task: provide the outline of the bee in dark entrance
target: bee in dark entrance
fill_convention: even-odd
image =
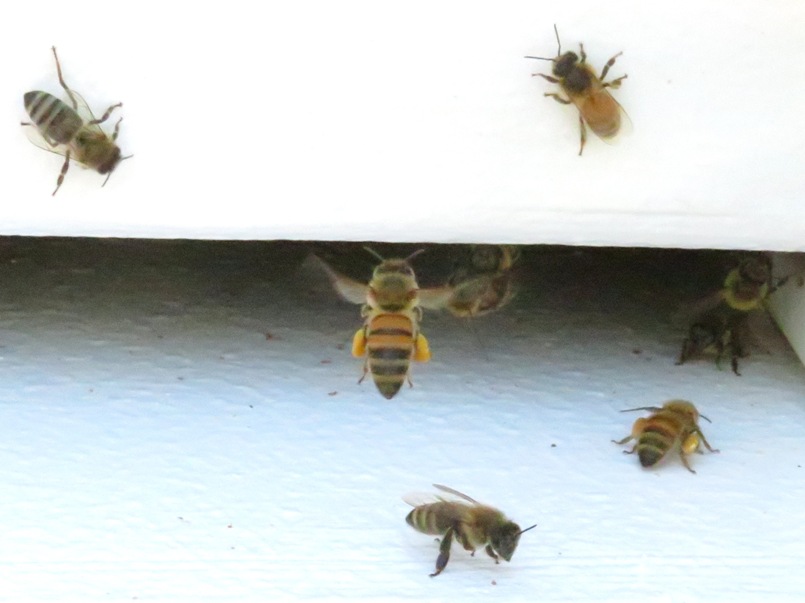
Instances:
[[[608,72],[622,52],[617,53],[606,63],[599,77],[586,62],[586,54],[581,43],[579,55],[571,51],[562,54],[558,31],[554,25],[558,46],[557,56],[553,58],[530,56],[525,58],[552,61],[552,75],[537,73],[531,75],[542,77],[552,83],[558,84],[567,98],[557,93],[545,93],[545,96],[550,97],[563,104],[574,104],[579,111],[580,141],[579,155],[582,155],[586,140],[586,125],[605,142],[615,137],[620,130],[625,114],[619,103],[612,96],[606,88],[618,89],[627,75],[621,76],[609,82],[604,81]]]
[[[512,300],[516,292],[514,267],[520,256],[520,249],[512,245],[471,245],[468,251],[468,256],[456,267],[447,284],[454,289],[445,307],[452,314],[460,318],[481,316],[501,309]]]
[[[473,555],[478,547],[483,547],[487,554],[499,564],[499,556],[510,562],[517,547],[521,534],[537,526],[536,524],[523,530],[500,511],[492,507],[483,505],[466,495],[446,486],[435,484],[433,486],[446,494],[430,495],[409,494],[402,498],[409,504],[415,507],[406,518],[406,522],[416,530],[425,534],[441,536],[440,551],[432,577],[439,575],[445,568],[449,560],[451,546],[454,537],[463,547]]]
[[[749,356],[751,333],[749,322],[752,314],[764,310],[767,297],[787,281],[788,277],[781,279],[775,284],[773,280],[771,259],[766,255],[746,256],[736,267],[729,271],[721,288],[697,302],[697,309],[691,321],[676,364],[681,365],[689,360],[711,352],[715,353],[717,367],[724,355],[729,354],[732,371],[739,376],[739,359]]]
[[[121,107],[123,103],[117,103],[109,107],[98,120],[94,117],[86,102],[79,94],[68,87],[63,78],[60,64],[55,47],[52,47],[59,80],[69,99],[70,105],[44,91],[29,91],[24,96],[24,106],[32,121],[20,124],[28,127],[29,137],[35,145],[65,157],[53,195],[58,191],[68,170],[71,158],[85,167],[107,175],[106,182],[111,174],[123,159],[120,149],[115,142],[119,133],[121,118],[116,124],[111,137],[101,129],[100,124],[106,121],[115,109]]]

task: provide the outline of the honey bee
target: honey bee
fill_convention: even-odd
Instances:
[[[101,129],[100,124],[106,121],[115,109],[121,107],[122,103],[111,105],[100,118],[96,119],[82,97],[67,86],[63,78],[60,64],[55,47],[52,47],[60,83],[70,101],[72,108],[61,100],[46,92],[40,91],[29,91],[24,96],[24,106],[32,122],[21,122],[23,126],[29,127],[29,137],[33,143],[46,150],[60,154],[65,157],[53,195],[57,192],[62,184],[72,159],[85,167],[107,175],[104,185],[111,174],[121,161],[129,157],[121,157],[121,151],[115,142],[119,133],[121,118],[117,121],[111,138]]]
[[[449,561],[451,545],[454,537],[463,547],[473,555],[478,547],[483,547],[487,554],[499,564],[499,556],[509,562],[517,547],[521,534],[534,528],[536,524],[523,530],[500,511],[492,507],[483,505],[466,495],[446,486],[435,484],[434,487],[451,496],[447,497],[435,494],[424,497],[427,502],[421,501],[422,495],[412,494],[403,497],[404,501],[415,507],[406,517],[406,522],[416,530],[425,534],[440,536],[441,540],[435,571],[430,577],[438,576],[444,569]]]
[[[773,284],[771,259],[764,255],[746,257],[728,273],[721,288],[697,304],[698,309],[691,323],[676,364],[681,365],[691,358],[710,351],[715,351],[717,367],[726,351],[730,355],[732,371],[739,377],[738,359],[748,356],[749,320],[750,312],[763,309],[767,297],[788,279],[781,279],[777,284]]]
[[[700,315],[690,324],[688,335],[683,342],[681,352],[675,364],[681,365],[691,358],[701,355],[709,351],[716,352],[716,365],[720,367],[720,362],[726,352],[729,352],[732,370],[735,375],[740,376],[738,360],[748,355],[748,348],[746,342],[748,331],[748,313],[735,310],[728,303],[724,302]]]
[[[579,157],[581,156],[586,142],[586,124],[598,136],[605,141],[614,138],[621,128],[623,109],[606,88],[618,89],[627,74],[608,82],[604,82],[608,72],[622,52],[614,55],[605,65],[599,78],[586,62],[586,52],[580,43],[580,56],[571,51],[562,54],[558,31],[555,24],[554,28],[558,45],[557,57],[551,58],[528,56],[526,58],[551,61],[553,65],[552,70],[553,76],[539,73],[533,74],[560,86],[567,99],[556,93],[545,93],[545,96],[550,97],[563,104],[574,104],[579,111],[580,141]]]
[[[469,251],[468,261],[459,266],[448,281],[448,286],[453,288],[444,308],[459,318],[480,316],[500,309],[510,302],[516,292],[512,268],[519,258],[519,248],[509,245],[472,245]]]
[[[617,444],[622,445],[634,439],[636,442],[632,449],[623,453],[630,454],[637,452],[642,467],[653,467],[673,449],[677,451],[685,467],[692,473],[696,473],[689,465],[687,455],[699,451],[701,443],[711,452],[720,452],[710,446],[698,424],[699,416],[710,422],[708,418],[700,414],[693,404],[688,401],[675,399],[668,401],[661,407],[643,407],[625,410],[620,412],[631,412],[641,410],[652,411],[650,417],[638,418],[634,423],[631,434],[621,440],[611,440]]]
[[[375,269],[368,285],[353,280],[333,270],[323,260],[317,259],[329,276],[337,292],[347,301],[362,304],[361,316],[365,319],[363,326],[355,333],[352,343],[352,354],[356,357],[365,357],[363,373],[359,383],[370,373],[377,388],[385,398],[390,399],[398,393],[407,378],[410,384],[410,361],[427,362],[431,356],[428,342],[419,327],[422,317],[422,303],[428,307],[443,307],[450,293],[449,289],[420,290],[410,261],[423,250],[418,251],[403,259],[384,259],[370,249],[366,249],[382,261]]]

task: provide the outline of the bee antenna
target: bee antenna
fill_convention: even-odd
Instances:
[[[554,28],[557,41],[558,45],[558,51],[557,56],[561,56],[561,43],[559,37],[558,30],[556,24],[554,24]]]
[[[523,58],[541,60],[551,61],[555,60],[553,58],[549,58],[533,56],[526,56]]]
[[[657,407],[637,407],[639,408],[635,408],[622,410],[619,412],[630,412],[642,410],[652,411],[656,412],[662,410],[661,408]]]
[[[380,254],[373,249],[368,246],[363,246],[364,249],[376,258],[380,260],[381,262],[386,260]]]
[[[114,170],[113,170],[108,173],[108,174],[101,187],[105,186]],[[130,158],[134,156],[132,155],[128,155],[130,156],[121,157],[118,162],[118,164],[122,161]],[[117,167],[116,165],[115,168]]]
[[[525,529],[521,530],[518,534],[519,535],[532,529],[538,526],[535,524]]]
[[[712,423],[712,421],[707,417],[705,415],[699,414],[699,417],[704,419],[710,423]]]
[[[426,251],[425,247],[420,249],[414,252],[405,258],[406,263],[407,262],[411,260],[415,257]]]

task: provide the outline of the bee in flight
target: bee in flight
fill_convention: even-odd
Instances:
[[[552,61],[552,76],[539,73],[533,74],[558,85],[567,98],[557,93],[545,93],[545,96],[550,97],[563,104],[574,104],[579,111],[580,143],[579,157],[581,156],[586,142],[586,125],[601,139],[607,141],[615,137],[620,130],[625,113],[619,103],[612,96],[606,88],[616,89],[620,87],[622,80],[627,79],[627,74],[608,82],[604,81],[608,72],[622,52],[614,55],[605,65],[599,77],[586,63],[586,54],[581,43],[579,55],[571,51],[562,54],[558,31],[555,24],[554,26],[558,47],[557,57],[551,58],[528,56],[524,58]]]
[[[732,371],[740,377],[738,360],[749,355],[748,343],[749,335],[749,317],[752,312],[763,309],[767,297],[788,279],[782,279],[774,286],[773,281],[771,259],[764,255],[746,257],[728,273],[721,288],[713,294],[700,301],[697,305],[697,311],[689,327],[687,336],[684,340],[676,364],[680,365],[692,358],[711,351],[716,353],[716,364],[719,365],[722,357],[729,351]]]
[[[364,325],[353,335],[352,354],[356,357],[365,357],[364,371],[359,383],[363,381],[367,373],[371,375],[376,387],[385,398],[390,399],[398,393],[406,379],[411,383],[409,374],[411,361],[427,362],[431,356],[428,342],[419,327],[422,317],[422,306],[434,308],[443,307],[450,293],[450,289],[442,288],[420,291],[410,261],[423,250],[415,252],[404,259],[384,259],[370,249],[365,248],[380,260],[368,285],[356,281],[337,272],[320,259],[316,258],[328,275],[340,296],[349,302],[362,304],[361,315],[364,319]]]
[[[123,103],[117,103],[109,107],[98,120],[94,117],[86,102],[79,94],[68,87],[63,78],[60,63],[54,46],[53,49],[59,81],[70,101],[71,106],[47,92],[39,91],[29,91],[24,96],[24,106],[32,122],[22,122],[22,125],[28,127],[29,137],[33,143],[46,150],[60,154],[65,157],[53,195],[58,191],[68,170],[71,159],[86,167],[107,175],[106,182],[111,174],[123,159],[120,149],[116,143],[122,118],[116,124],[111,138],[99,126],[107,120],[115,109],[121,107]]]
[[[676,399],[668,401],[661,407],[643,407],[625,410],[620,412],[631,412],[641,410],[651,411],[651,416],[638,418],[634,423],[631,434],[620,440],[611,440],[617,444],[622,445],[632,440],[637,440],[632,449],[623,453],[630,454],[637,452],[642,467],[653,467],[672,450],[677,451],[685,467],[692,473],[697,473],[690,467],[687,457],[691,453],[698,452],[702,443],[711,452],[720,452],[711,447],[707,441],[698,424],[699,416],[710,422],[708,418],[700,414],[691,402]]]
[[[520,255],[519,248],[511,245],[471,245],[468,256],[456,269],[448,280],[448,286],[453,289],[444,308],[459,318],[480,316],[500,309],[510,302],[516,292],[513,272],[513,268]]]
[[[503,557],[506,561],[510,561],[517,547],[521,534],[534,528],[536,524],[523,530],[500,511],[492,507],[483,505],[466,495],[446,486],[435,484],[433,485],[444,494],[433,494],[429,495],[411,494],[404,496],[403,500],[415,508],[406,516],[406,522],[416,530],[425,534],[440,536],[441,540],[435,571],[430,577],[438,576],[444,569],[449,561],[451,545],[454,538],[468,551],[473,555],[478,547],[483,547],[487,554],[499,564],[499,557]]]

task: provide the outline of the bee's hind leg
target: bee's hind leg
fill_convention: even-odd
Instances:
[[[440,574],[446,566],[449,560],[451,547],[453,539],[453,528],[451,527],[445,532],[440,545],[440,552],[437,558],[435,572],[430,574],[430,577],[434,577]]]
[[[65,154],[65,160],[60,172],[59,176],[57,180],[57,184],[56,188],[53,192],[52,195],[56,194],[63,182],[66,174],[69,168],[70,157],[70,153],[69,148]]]
[[[52,51],[56,62],[58,78],[61,85],[63,87],[71,101],[74,110],[78,111],[78,104],[72,91],[67,85],[64,80],[63,77],[59,59],[58,58],[55,46],[53,46]]]

